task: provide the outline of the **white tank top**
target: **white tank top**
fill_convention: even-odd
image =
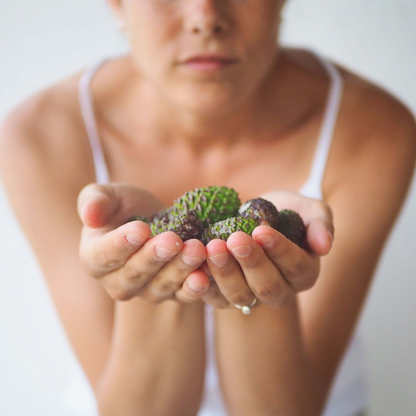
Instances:
[[[361,339],[357,331],[352,339],[335,378],[326,408],[323,416],[353,416],[366,408],[368,393],[363,349]],[[330,86],[322,123],[310,171],[309,177],[299,191],[305,196],[317,199],[323,199],[322,190],[322,184],[337,118],[342,98],[343,80],[336,68],[328,61],[317,57],[330,77]],[[90,143],[94,162],[97,183],[104,184],[109,182],[110,178],[96,124],[93,105],[89,87],[91,80],[98,69],[106,61],[101,62],[85,70],[79,81],[79,97],[82,114]],[[212,308],[206,307],[207,363],[205,381],[205,388],[203,402],[198,416],[228,416],[221,396],[215,362],[215,357],[213,344],[214,334],[214,324]]]

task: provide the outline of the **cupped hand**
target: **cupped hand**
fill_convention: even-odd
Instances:
[[[306,237],[307,243],[305,248],[301,248],[289,240],[282,234],[268,226],[259,226],[253,232],[251,237],[243,232],[233,233],[226,242],[221,240],[212,240],[206,247],[208,259],[207,264],[211,275],[217,286],[218,291],[212,290],[203,298],[206,302],[218,307],[225,307],[229,305],[249,305],[257,298],[257,304],[264,304],[273,307],[279,307],[300,292],[310,289],[318,279],[320,268],[320,257],[328,254],[331,248],[333,239],[333,226],[331,209],[324,202],[304,197],[296,193],[283,191],[277,191],[261,196],[274,204],[279,209],[291,209],[299,213],[305,222],[307,233]]]
[[[328,204],[321,200],[304,197],[300,193],[289,191],[271,191],[260,196],[273,203],[278,210],[290,209],[295,211],[301,216],[305,223],[307,230],[306,242],[308,247],[308,251],[319,256],[324,256],[328,254],[331,249],[334,236],[334,229],[332,212]]]
[[[179,236],[172,232],[168,232],[152,237],[148,224],[141,221],[131,221],[126,223],[126,220],[136,215],[147,217],[163,208],[162,204],[148,192],[126,184],[113,183],[106,185],[90,184],[80,192],[78,199],[78,212],[83,224],[80,246],[80,258],[88,273],[101,282],[111,297],[116,300],[128,300],[136,295],[156,303],[168,299],[177,299],[183,302],[190,302],[202,298],[209,288],[209,278],[204,272],[198,269],[207,256],[204,245],[199,240],[189,240],[183,243]]]

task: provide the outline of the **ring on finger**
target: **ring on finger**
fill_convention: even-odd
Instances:
[[[258,299],[256,297],[251,303],[250,305],[240,306],[242,305],[234,304],[234,307],[241,310],[241,312],[245,315],[247,315],[251,313],[251,308],[257,303]]]

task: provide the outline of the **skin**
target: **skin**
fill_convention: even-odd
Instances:
[[[323,184],[324,202],[304,198],[296,193],[308,176],[330,81],[317,60],[310,52],[280,48],[275,43],[283,1],[151,0],[109,1],[115,18],[126,22],[125,33],[131,45],[130,55],[106,63],[94,77],[91,88],[98,127],[113,183],[106,185],[94,184],[94,168],[77,98],[78,74],[34,96],[15,109],[3,123],[0,135],[0,168],[6,191],[39,261],[69,339],[94,390],[101,415],[196,415],[202,398],[205,359],[204,338],[204,304],[215,306],[216,344],[221,388],[229,415],[259,415],[311,416],[320,415],[335,373],[359,317],[380,254],[404,200],[412,176],[416,152],[416,129],[414,119],[403,105],[382,90],[339,67],[346,86]],[[267,226],[257,227],[251,236],[236,232],[225,242],[216,239],[205,247],[197,240],[182,241],[171,231],[150,239],[149,227],[141,221],[124,222],[133,215],[151,215],[190,189],[214,184],[229,186],[239,191],[242,201],[261,196],[273,202],[278,209],[291,208],[299,212],[307,226],[308,251],[301,249]],[[202,71],[184,63],[192,55],[210,52],[220,53],[231,60]],[[249,305],[256,296],[260,300],[247,317],[232,304]]]

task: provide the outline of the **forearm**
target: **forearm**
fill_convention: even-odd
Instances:
[[[246,316],[234,309],[219,311],[217,315],[218,341],[218,363],[223,393],[230,415],[283,416],[317,416],[321,414],[325,398],[325,392],[309,361],[301,335],[299,318],[296,301],[292,301],[278,310],[273,310],[263,306],[253,309],[252,313]]]
[[[112,347],[107,365],[97,391],[97,398],[101,416],[139,416],[143,415],[162,416],[172,416],[195,415],[199,407],[203,389],[204,363],[203,306],[197,303],[186,305],[168,301],[158,305],[152,305],[140,299],[117,303]]]

